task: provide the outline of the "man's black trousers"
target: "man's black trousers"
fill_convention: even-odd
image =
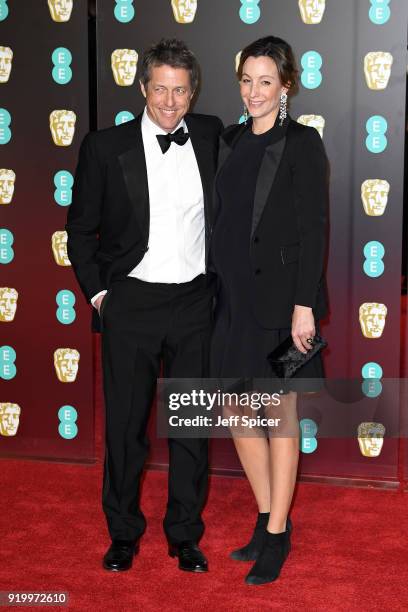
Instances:
[[[139,501],[141,477],[149,446],[146,432],[149,415],[162,362],[164,378],[199,378],[207,376],[212,313],[213,286],[207,275],[200,275],[191,282],[179,284],[149,283],[130,277],[114,282],[103,301],[101,310],[103,375],[106,412],[106,448],[102,502],[112,540],[136,540],[144,533],[146,522]],[[167,508],[163,525],[170,544],[188,540],[199,541],[204,529],[201,513],[207,495],[208,467],[208,440],[192,439],[169,439],[169,475]]]

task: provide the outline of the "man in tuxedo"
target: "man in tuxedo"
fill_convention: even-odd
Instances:
[[[222,123],[217,117],[187,113],[198,82],[199,67],[195,58],[182,41],[163,39],[146,53],[142,61],[140,86],[147,103],[144,112],[133,121],[86,135],[81,146],[67,225],[69,258],[83,292],[94,307],[94,329],[101,328],[103,373],[106,414],[106,448],[102,501],[112,542],[103,560],[104,569],[115,571],[130,569],[146,524],[139,502],[141,475],[148,451],[147,424],[161,365],[166,378],[188,378],[208,376],[208,358],[214,284],[207,270],[208,246],[212,223],[211,199]],[[208,474],[207,439],[169,439],[169,476],[167,509],[163,524],[169,545],[169,555],[178,558],[180,570],[207,572],[207,560],[197,545],[205,528],[200,514],[206,498]]]

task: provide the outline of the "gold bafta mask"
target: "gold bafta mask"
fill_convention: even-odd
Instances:
[[[237,74],[238,72],[238,70],[241,56],[242,52],[243,51],[240,51],[236,54],[235,59],[235,70]]]
[[[186,24],[192,23],[195,17],[197,9],[198,0],[171,0],[174,17],[177,23]]]
[[[377,339],[381,337],[384,330],[387,312],[387,308],[384,304],[378,303],[364,303],[360,305],[359,312],[359,319],[362,332],[365,338]]]
[[[385,430],[384,425],[380,423],[368,422],[362,422],[358,427],[358,441],[361,453],[364,457],[377,457],[380,455],[383,445]]]
[[[10,204],[12,200],[14,192],[15,180],[16,176],[13,170],[9,169],[0,169],[0,204]]]
[[[12,49],[8,47],[0,46],[0,83],[4,83],[8,82],[11,73],[13,53]]]
[[[388,181],[380,179],[366,179],[361,186],[361,196],[365,213],[369,216],[380,216],[384,214],[387,205],[390,188]]]
[[[48,4],[52,20],[60,23],[69,21],[73,7],[73,0],[48,0]]]
[[[67,250],[67,231],[57,231],[52,234],[52,249],[55,261],[57,265],[64,266],[70,266],[71,263],[68,257]]]
[[[9,322],[13,321],[16,313],[17,307],[18,293],[15,288],[5,287],[0,287],[0,322]]]
[[[325,10],[325,0],[299,0],[299,7],[302,20],[305,24],[316,24],[320,23],[323,17]]]
[[[80,354],[76,349],[68,348],[57,348],[54,353],[54,366],[59,381],[67,383],[74,382],[78,373]]]
[[[54,144],[58,146],[68,146],[72,144],[73,138],[75,133],[76,115],[72,110],[53,110],[50,115],[50,128]]]
[[[312,115],[302,115],[296,120],[301,124],[313,127],[318,131],[323,140],[323,135],[325,124],[325,120],[322,116],[318,115],[310,114]]]
[[[21,407],[17,404],[11,403],[5,402],[7,403],[0,403],[0,435],[7,437],[10,436],[15,436],[17,432],[19,424],[19,419],[21,412]]]
[[[111,65],[115,83],[120,86],[129,86],[133,85],[136,76],[138,57],[138,53],[133,49],[115,49],[111,55]]]
[[[373,90],[383,90],[387,87],[391,74],[391,69],[393,62],[393,56],[388,52],[376,51],[378,52],[370,52],[365,55],[364,62],[364,70],[367,86]]]

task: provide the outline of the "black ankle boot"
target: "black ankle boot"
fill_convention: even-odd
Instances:
[[[255,563],[244,581],[250,585],[259,585],[269,583],[275,581],[278,577],[282,567],[289,553],[291,547],[290,540],[290,532],[288,530],[277,534],[266,532],[264,545]]]
[[[249,543],[245,546],[230,553],[230,559],[241,561],[255,561],[258,557],[262,549],[266,535],[266,529],[269,519],[270,513],[258,513],[258,517],[252,537]],[[287,519],[287,524],[286,528],[289,533],[292,531],[292,523],[289,517]]]

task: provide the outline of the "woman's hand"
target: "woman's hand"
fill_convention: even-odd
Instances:
[[[312,344],[308,343],[306,339],[314,338],[315,334],[315,326],[312,308],[295,304],[292,320],[292,328],[291,333],[294,342],[299,351],[305,354],[312,348]]]

